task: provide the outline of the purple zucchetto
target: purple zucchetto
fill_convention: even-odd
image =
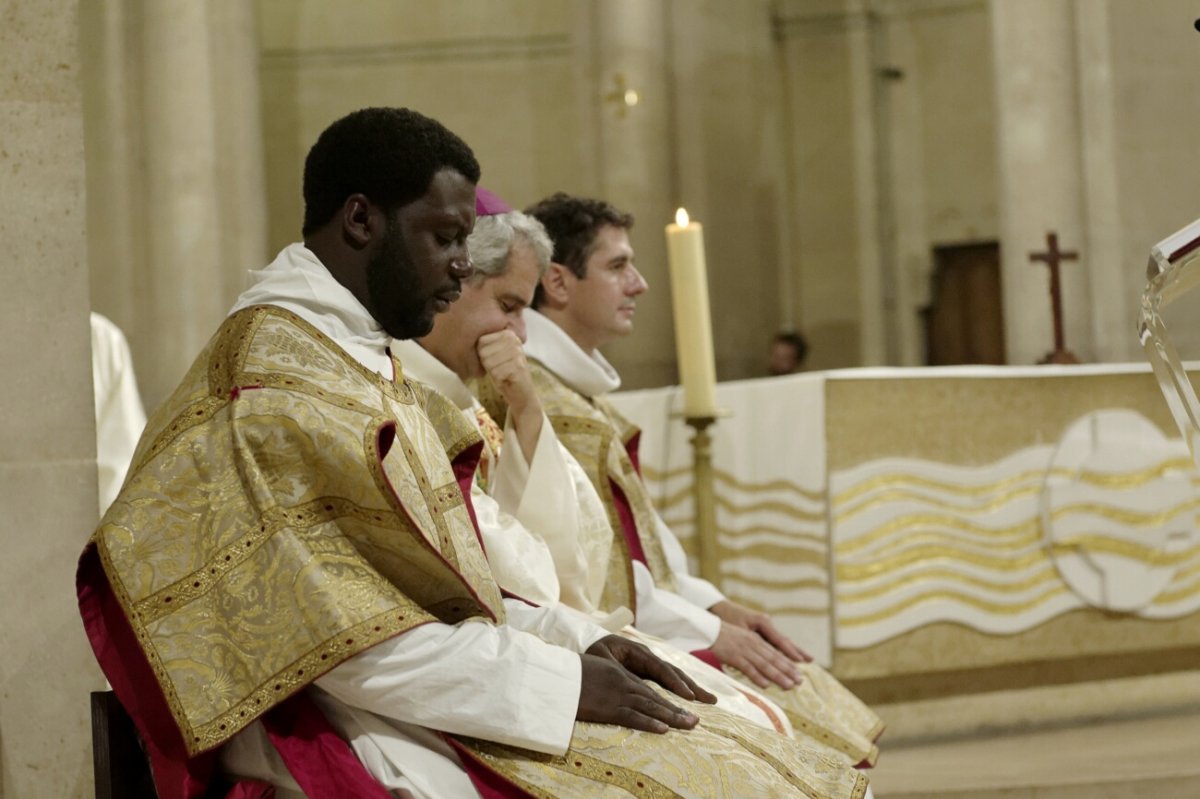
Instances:
[[[494,193],[480,186],[476,186],[475,214],[480,217],[501,214],[509,212],[513,210],[510,206]]]

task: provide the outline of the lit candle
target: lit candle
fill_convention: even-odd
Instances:
[[[715,371],[702,225],[690,221],[685,210],[681,207],[676,214],[676,223],[667,225],[666,232],[675,326],[676,347],[681,381],[684,389],[684,412],[687,417],[716,417],[715,386]]]

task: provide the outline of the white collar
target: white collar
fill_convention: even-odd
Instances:
[[[425,383],[447,397],[463,410],[473,410],[477,402],[466,385],[457,374],[426,350],[416,340],[393,340],[392,352],[399,359],[405,376]]]
[[[264,269],[249,272],[248,286],[235,303],[229,314],[254,305],[268,304],[283,307],[296,313],[333,340],[366,367],[389,379],[393,379],[393,369],[388,349],[393,340],[351,292],[334,278],[313,252],[302,243],[294,243],[283,249],[272,263]]]
[[[558,325],[545,316],[532,309],[525,309],[524,316],[528,339],[525,345],[526,355],[540,362],[554,373],[573,390],[589,398],[615,391],[622,384],[618,373],[597,349],[588,354]]]

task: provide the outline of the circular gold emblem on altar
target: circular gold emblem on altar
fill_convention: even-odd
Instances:
[[[1071,426],[1059,442],[1043,485],[1040,506],[1043,540],[1062,579],[1087,604],[1110,611],[1135,612],[1149,605],[1173,579],[1180,563],[1197,541],[1197,494],[1193,484],[1194,468],[1183,441],[1169,439],[1149,419],[1131,410],[1103,410],[1084,415]]]

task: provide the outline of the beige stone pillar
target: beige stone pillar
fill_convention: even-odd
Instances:
[[[861,0],[846,0],[847,24],[846,35],[853,127],[848,133],[853,143],[855,222],[854,235],[860,270],[859,286],[860,364],[866,366],[893,363],[899,357],[891,343],[895,334],[895,276],[889,253],[882,251],[884,231],[880,202],[881,182],[881,157],[875,49],[875,35],[870,16]]]
[[[1128,290],[1128,272],[1141,265],[1137,260],[1131,263],[1124,261],[1125,229],[1121,217],[1118,174],[1119,154],[1116,141],[1114,82],[1108,3],[1073,0],[1078,40],[1077,59],[1080,82],[1080,108],[1082,129],[1087,132],[1081,142],[1086,236],[1083,245],[1087,253],[1086,268],[1090,277],[1093,349],[1093,357],[1099,361],[1141,360],[1144,356],[1132,331],[1138,296]]]
[[[597,151],[599,196],[634,214],[637,221],[631,236],[639,267],[651,288],[640,298],[635,333],[605,349],[621,367],[622,377],[628,386],[661,385],[674,379],[675,350],[663,228],[673,214],[672,197],[673,173],[671,148],[677,137],[672,124],[671,93],[668,72],[669,55],[663,45],[668,39],[663,0],[598,0],[591,6],[593,74],[589,89],[598,108],[596,115],[598,126]],[[623,111],[614,97],[617,75],[623,75],[628,86],[639,93],[639,104]]]
[[[261,268],[269,255],[266,243],[268,220],[265,184],[265,165],[259,68],[260,48],[256,12],[257,4],[238,0],[209,0],[209,18],[216,55],[212,59],[215,113],[216,177],[221,234],[219,238],[223,299],[221,313],[225,312],[245,287],[247,270]],[[295,222],[295,238],[300,236],[300,219]]]
[[[1047,231],[1057,231],[1061,248],[1079,251],[1081,261],[1065,263],[1061,268],[1066,346],[1086,361],[1094,358],[1088,264],[1092,256],[1085,233],[1081,133],[1076,52],[1077,34],[1073,0],[994,0],[990,3],[993,43],[998,127],[1001,260],[1006,348],[1010,364],[1031,364],[1053,349],[1054,337],[1047,268],[1029,262],[1028,252],[1044,250]]]
[[[257,29],[254,4],[233,0],[201,0],[185,3],[106,0],[86,5],[83,47],[89,172],[89,242],[94,283],[93,306],[122,326],[129,337],[143,398],[150,410],[164,399],[207,340],[244,284],[246,270],[264,266],[266,225]]]
[[[83,634],[73,590],[74,565],[96,520],[96,475],[85,237],[84,161],[77,4],[75,0],[0,0],[0,244],[5,254],[5,289],[0,294],[0,362],[4,377],[0,387],[0,505],[4,510],[4,557],[0,561],[0,758],[0,794],[13,797],[83,797],[92,795],[88,691],[103,685]]]
[[[141,44],[140,29],[129,23],[125,2],[83,2],[80,7],[81,48],[87,190],[88,261],[94,278],[91,282],[92,307],[110,318],[130,336],[136,332],[139,300],[138,287],[145,249],[139,234],[143,189],[137,155],[142,149],[142,131],[138,119],[141,107],[140,80]]]
[[[797,322],[793,295],[790,191],[795,167],[787,159],[783,50],[775,40],[769,0],[747,0],[737,3],[706,1],[669,4],[669,19],[674,141],[672,147],[676,178],[672,205],[684,205],[704,226],[718,378],[728,380],[763,376],[770,337],[776,332]]]
[[[165,398],[209,337],[226,309],[221,278],[221,235],[216,168],[218,158],[215,125],[214,85],[207,3],[144,3],[144,24],[144,129],[146,198],[144,234],[148,255],[143,273],[145,314],[136,334],[153,331],[156,344],[138,364],[139,382],[152,407]]]

